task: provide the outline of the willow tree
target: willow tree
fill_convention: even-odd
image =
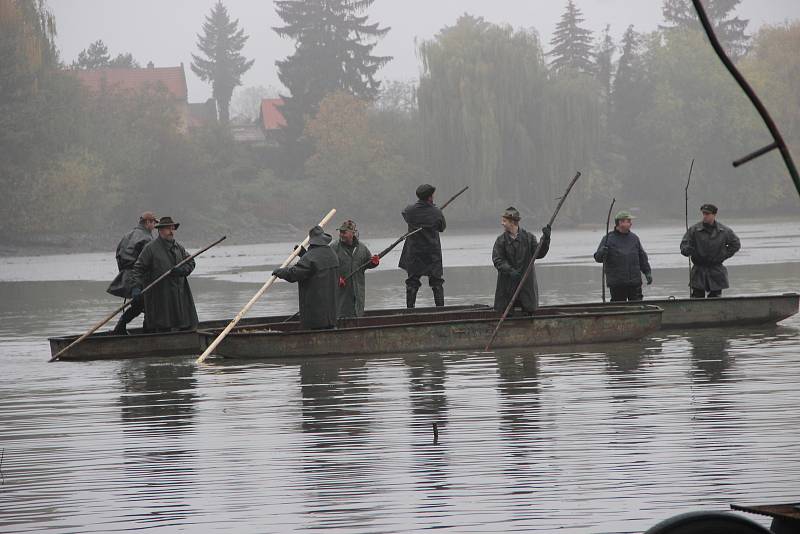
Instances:
[[[511,203],[529,214],[542,215],[552,207],[552,200],[572,173],[587,166],[590,158],[585,148],[596,145],[599,91],[595,81],[588,76],[549,79],[540,41],[535,33],[492,24],[465,14],[452,26],[444,29],[419,47],[423,70],[419,90],[419,106],[427,164],[432,176],[442,191],[455,190],[462,185],[470,185],[473,192],[457,211],[490,217]]]

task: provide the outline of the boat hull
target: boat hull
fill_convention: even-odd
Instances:
[[[323,331],[281,330],[275,324],[257,328],[244,328],[232,331],[216,348],[215,355],[232,358],[280,358],[302,356],[366,355],[370,354],[465,350],[481,350],[490,338],[499,320],[499,314],[493,311],[476,311],[472,310],[426,316],[404,315],[365,318],[354,320],[355,326]],[[594,308],[585,310],[556,308],[541,310],[534,316],[513,317],[505,321],[491,347],[499,348],[570,345],[604,342],[614,342],[638,339],[660,328],[661,309],[654,306],[639,306]],[[218,331],[199,331],[201,348],[208,347],[218,335]]]

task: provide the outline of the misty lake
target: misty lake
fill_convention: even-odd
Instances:
[[[104,292],[116,269],[113,252],[0,259],[0,532],[117,532],[153,528],[163,531],[285,532],[315,530],[348,533],[409,532],[435,528],[451,532],[641,532],[665,518],[686,511],[728,509],[730,504],[770,504],[800,501],[800,442],[797,423],[800,401],[800,316],[771,327],[664,331],[637,342],[480,353],[460,352],[214,363],[197,367],[193,357],[78,363],[49,363],[48,336],[83,332],[121,303]],[[232,318],[291,250],[291,244],[238,245],[234,243],[202,255],[190,280],[200,319]],[[797,291],[800,286],[800,222],[762,223],[721,220],[738,232],[743,250],[728,262],[733,295]],[[551,251],[537,266],[542,304],[600,301],[601,268],[591,257],[603,233],[596,231],[554,229]],[[496,278],[490,256],[495,230],[477,234],[443,233],[446,303],[492,303]],[[645,288],[645,299],[687,295],[688,265],[677,249],[684,227],[678,225],[635,228],[649,254],[655,282]],[[367,276],[367,308],[404,306],[404,273],[396,268],[399,247]],[[256,304],[249,316],[291,313],[297,310],[296,286],[279,282]],[[372,239],[362,231],[364,240],[375,253],[394,238]],[[196,251],[190,228],[182,227],[176,237]],[[433,305],[430,289],[423,285],[417,305]],[[439,444],[433,444],[432,423],[439,428]],[[766,526],[769,519],[747,516]]]

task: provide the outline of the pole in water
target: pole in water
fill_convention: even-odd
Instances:
[[[602,271],[602,279],[601,283],[602,291],[602,300],[604,304],[606,301],[606,294],[605,290],[606,286],[605,280],[606,276],[606,258],[603,258]],[[615,198],[613,198],[609,208],[607,217],[606,226],[606,234],[604,240],[607,247],[607,239],[609,232],[609,227],[611,214],[615,203]]]
[[[691,162],[686,185],[685,190],[685,226],[687,233],[689,228],[688,221],[688,192],[690,184],[694,161],[694,157]],[[689,266],[689,280],[690,298],[691,296],[691,276],[692,262],[691,257],[688,258]]]
[[[434,439],[433,437],[433,443],[434,445],[438,445],[438,427],[436,422],[433,422],[432,425]]]

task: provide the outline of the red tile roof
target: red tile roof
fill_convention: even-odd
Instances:
[[[282,128],[286,126],[286,121],[282,113],[278,108],[284,104],[283,98],[273,98],[271,99],[262,99],[261,105],[260,116],[262,123],[262,127],[266,130],[274,130]]]
[[[184,102],[188,100],[188,93],[186,79],[182,63],[180,67],[146,68],[112,68],[81,70],[70,70],[69,72],[76,76],[86,87],[93,91],[99,91],[104,86],[125,90],[139,90],[149,85],[154,86],[161,84],[176,98]]]

